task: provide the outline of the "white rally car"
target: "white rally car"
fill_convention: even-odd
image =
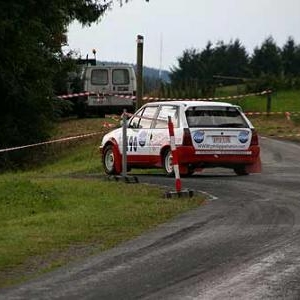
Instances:
[[[261,171],[260,150],[258,136],[252,124],[243,113],[240,107],[228,103],[216,102],[188,101],[167,101],[162,102],[154,102],[146,104],[141,108],[128,120],[127,137],[127,158],[128,168],[141,168],[162,167],[168,175],[173,174],[172,155],[170,147],[170,139],[168,127],[168,117],[170,116],[174,126],[175,142],[178,154],[179,170],[182,175],[191,175],[195,170],[200,171],[204,168],[219,167],[232,168],[237,175],[246,175],[250,173],[257,173]],[[118,128],[105,135],[101,145],[104,169],[107,174],[120,174],[122,170],[122,128]]]

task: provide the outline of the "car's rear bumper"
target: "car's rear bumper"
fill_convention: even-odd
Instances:
[[[210,165],[208,164],[216,165],[233,164],[231,165],[244,164],[254,164],[259,160],[260,150],[259,146],[250,146],[250,148],[246,150],[230,150],[226,149],[214,150],[196,150],[191,146],[178,146],[177,148],[178,158],[179,164],[194,164],[196,165],[201,164]]]

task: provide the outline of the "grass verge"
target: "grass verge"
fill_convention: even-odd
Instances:
[[[284,115],[273,115],[271,116],[252,116],[250,119],[253,124],[258,131],[260,135],[272,137],[282,139],[294,141],[300,141],[300,118],[292,116],[289,122]]]
[[[100,137],[95,137],[81,142],[52,149],[52,157],[42,164],[23,172],[8,173],[0,175],[0,287],[5,287],[22,281],[67,263],[104,250],[113,247],[122,242],[133,238],[181,213],[198,206],[203,202],[204,197],[196,197],[189,199],[163,199],[163,192],[160,188],[141,184],[127,184],[120,182],[110,182],[102,180],[99,174],[103,173],[98,148]],[[70,131],[69,135],[77,134],[74,124],[81,121],[75,120],[69,122]],[[95,176],[89,176],[92,172]]]

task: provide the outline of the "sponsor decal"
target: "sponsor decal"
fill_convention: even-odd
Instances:
[[[141,147],[144,147],[146,143],[147,133],[146,131],[141,131],[138,136],[138,142]]]
[[[246,145],[230,144],[200,144],[202,145],[198,145],[198,149],[212,150],[217,149],[234,149],[241,150],[246,148]]]
[[[207,150],[201,151],[196,151],[196,154],[199,155],[252,155],[252,151],[239,151],[221,150],[213,150],[215,151]]]
[[[204,131],[197,131],[193,134],[193,138],[195,142],[199,144],[203,142],[204,141],[204,137],[205,135]]]
[[[135,151],[133,152],[137,152],[137,137],[130,136],[128,139],[127,151],[131,152]]]
[[[245,144],[249,139],[249,131],[246,131],[244,130],[240,132],[238,136],[238,140],[243,144]]]

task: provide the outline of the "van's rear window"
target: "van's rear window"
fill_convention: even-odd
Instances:
[[[104,69],[93,69],[91,75],[91,83],[94,85],[107,85],[108,83],[108,70]]]
[[[112,75],[112,80],[114,85],[124,85],[129,84],[129,73],[127,69],[114,69]]]
[[[243,128],[247,128],[249,127],[247,123],[241,114],[239,110],[235,107],[222,107],[224,106],[216,107],[201,107],[195,106],[197,107],[189,107],[185,112],[187,120],[189,127],[222,127]]]

